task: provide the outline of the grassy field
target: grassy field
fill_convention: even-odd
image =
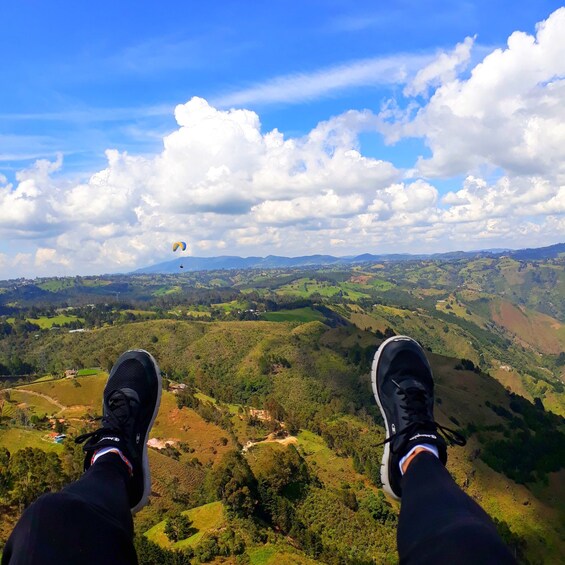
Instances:
[[[67,323],[78,321],[82,323],[84,322],[84,319],[71,315],[62,314],[52,317],[27,318],[27,320],[32,323],[36,324],[42,329],[49,329],[54,326],[61,326]]]
[[[12,428],[8,429],[0,429],[0,447],[5,447],[12,453],[26,447],[38,448],[47,451],[61,452],[63,448],[62,444],[57,444],[48,439],[46,431],[41,431],[19,428]]]
[[[260,547],[253,548],[248,551],[249,561],[250,565],[308,565],[319,564],[320,562],[294,552],[291,552],[292,548],[288,547],[282,547],[268,543]]]
[[[248,308],[247,302],[239,301],[238,299],[233,301],[224,303],[216,303],[211,305],[213,308],[220,309],[227,313],[234,311],[242,311]]]
[[[171,440],[177,442],[186,442],[198,455],[199,460],[203,463],[213,462],[231,447],[228,441],[225,446],[222,438],[226,438],[228,434],[219,427],[202,419],[196,412],[185,407],[181,409],[177,408],[175,396],[168,392],[164,391],[162,396],[160,409],[151,432],[151,437],[164,440]],[[188,459],[194,456],[188,454],[182,458]]]
[[[136,524],[142,523],[152,525],[160,522],[163,518],[163,512],[167,512],[184,510],[184,506],[174,503],[171,498],[171,484],[173,480],[178,480],[183,492],[192,493],[198,489],[204,480],[205,472],[202,466],[198,465],[191,466],[167,456],[155,449],[149,448],[148,454],[151,472],[151,490],[150,503],[136,515]]]
[[[100,368],[85,368],[83,369],[79,369],[77,372],[77,376],[81,377],[97,375],[103,372]]]
[[[107,286],[113,283],[109,280],[105,280],[96,278],[83,278],[81,282],[83,286],[88,287],[98,287]]]
[[[355,283],[340,283],[320,282],[313,279],[303,278],[292,282],[292,283],[279,287],[276,292],[283,295],[292,295],[307,298],[316,293],[326,297],[330,297],[341,294],[354,300],[365,297],[371,296],[363,291],[363,286]]]
[[[177,286],[165,286],[161,287],[153,292],[153,295],[158,297],[161,296],[165,296],[171,294],[178,293],[182,291],[181,287],[176,285]]]
[[[207,533],[219,532],[227,524],[224,515],[224,508],[222,502],[213,502],[181,513],[188,516],[195,531],[189,538],[175,542],[171,542],[164,532],[166,521],[161,521],[146,532],[145,536],[152,541],[165,548],[180,550],[187,547],[195,547]],[[271,544],[262,545],[258,547],[252,547],[248,549],[249,563],[255,565],[312,565],[319,562],[300,554],[290,546],[283,543],[275,545]],[[224,562],[223,559],[217,562]]]
[[[338,488],[342,483],[353,483],[357,481],[366,482],[366,478],[356,472],[353,468],[353,463],[351,457],[338,457],[335,452],[331,450],[320,436],[306,430],[302,430],[298,436],[298,448],[310,465],[314,467],[323,484]]]
[[[498,300],[492,302],[491,307],[492,318],[498,323],[517,335],[519,339],[535,347],[541,352],[557,354],[565,349],[565,325],[550,316],[524,308],[520,308],[507,301]]]
[[[155,312],[151,310],[131,309],[122,310],[122,312],[126,313],[130,313],[137,316],[157,316],[156,312]]]
[[[181,549],[185,547],[197,545],[202,538],[207,532],[211,532],[220,529],[225,523],[223,503],[219,502],[213,502],[208,504],[182,512],[182,514],[187,515],[192,522],[195,533],[188,538],[174,543],[170,541],[164,532],[166,521],[159,522],[145,533],[145,536],[152,541],[163,547],[171,549]]]
[[[46,382],[58,379],[60,377],[53,376],[55,375],[47,374],[49,375],[45,375],[39,378],[34,380],[33,382],[36,383]]]
[[[65,278],[63,279],[54,279],[40,283],[41,284],[36,285],[43,290],[53,292],[57,292],[65,289],[74,287],[75,283],[74,279],[70,278]]]
[[[201,318],[209,318],[211,317],[211,313],[207,311],[193,310],[187,310],[186,313],[187,316],[191,316]]]
[[[52,416],[60,412],[60,408],[53,402],[45,398],[30,394],[22,390],[15,389],[11,391],[11,399],[29,410],[34,414],[41,418],[45,415]]]
[[[275,312],[266,312],[261,316],[265,321],[282,322],[294,321],[301,322],[319,321],[323,322],[325,318],[323,314],[309,307],[289,310],[282,310]]]
[[[106,374],[97,374],[95,375],[82,377],[79,379],[63,379],[55,381],[39,383],[32,383],[24,388],[32,391],[37,392],[53,398],[65,406],[81,406],[99,412],[101,408],[102,400],[102,394],[107,378]]]
[[[298,436],[298,441],[297,448],[312,468],[315,469],[317,475],[325,487],[334,488],[339,488],[344,484],[348,484],[362,486],[362,490],[368,490],[377,491],[376,487],[363,475],[355,471],[352,458],[342,455],[338,456],[335,451],[331,450],[320,436],[306,430],[301,430]]]

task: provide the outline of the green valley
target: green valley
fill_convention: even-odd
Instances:
[[[405,333],[420,341],[427,351],[436,379],[436,417],[441,424],[456,428],[469,439],[466,448],[450,450],[448,468],[460,485],[497,521],[499,530],[521,563],[561,562],[565,557],[565,505],[562,488],[565,466],[565,259],[521,260],[502,258],[397,261],[314,268],[222,271],[3,282],[0,301],[0,543],[4,543],[21,510],[36,496],[79,477],[82,455],[72,438],[95,427],[107,372],[123,350],[145,348],[160,362],[166,388],[149,443],[153,483],[150,504],[135,516],[136,544],[141,563],[395,563],[398,504],[383,493],[379,473],[384,435],[380,413],[373,399],[368,374],[373,354],[384,338]],[[23,473],[31,478],[23,489]]]

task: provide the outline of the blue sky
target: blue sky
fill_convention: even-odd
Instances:
[[[5,217],[16,199],[21,218],[0,220],[0,276],[127,270],[144,262],[164,258],[158,247],[172,235],[165,230],[141,252],[116,253],[122,237],[147,238],[156,226],[178,221],[180,234],[193,242],[190,252],[196,255],[268,253],[332,252],[339,254],[412,247],[398,238],[385,240],[374,235],[410,224],[415,233],[416,251],[520,245],[524,242],[553,243],[562,236],[561,178],[551,166],[559,156],[536,171],[534,155],[503,151],[488,134],[493,123],[517,128],[515,140],[529,140],[533,134],[522,124],[523,116],[537,117],[535,105],[525,107],[538,86],[563,75],[551,53],[565,49],[558,33],[546,34],[542,60],[526,42],[537,69],[530,89],[507,93],[516,83],[513,65],[523,47],[507,48],[508,37],[520,30],[536,40],[536,24],[547,20],[561,5],[557,2],[498,2],[400,1],[388,3],[332,1],[208,2],[56,2],[8,1],[0,4],[0,21],[4,22],[0,43],[2,82],[0,93],[0,169]],[[163,138],[180,129],[173,113],[175,107],[195,97],[206,99],[221,124],[233,107],[253,111],[262,125],[248,135],[264,135],[274,129],[300,145],[320,124],[352,112],[369,111],[351,127],[348,119],[339,124],[339,150],[356,150],[363,158],[389,163],[397,172],[383,171],[379,181],[350,171],[339,186],[311,175],[298,189],[241,188],[248,179],[267,172],[247,154],[228,165],[212,159],[200,179],[182,167],[195,158],[196,143],[180,143],[175,151],[186,177],[175,177],[175,190],[187,191],[188,206],[179,217],[169,215],[180,209],[173,199],[160,200],[166,185],[140,187],[131,206],[151,200],[164,213],[150,226],[125,214],[125,229],[115,216],[98,237],[80,244],[91,247],[97,258],[93,266],[72,243],[74,230],[89,231],[88,223],[68,217],[81,185],[108,166],[108,148],[157,163],[171,158],[163,153]],[[450,144],[444,139],[461,131],[444,119],[439,101],[461,119],[460,107],[476,88],[478,101],[485,92],[483,82],[472,79],[474,71],[488,56],[492,70],[496,68],[508,88],[490,82],[490,97],[500,88],[500,99],[524,99],[520,112],[509,116],[503,110],[487,124],[481,109],[472,109],[479,128],[471,146],[467,140]],[[421,202],[430,218],[469,196],[443,196],[465,190],[478,194],[470,177],[487,182],[493,215],[479,218],[471,209],[451,209],[451,215],[426,223],[420,218],[398,222],[404,212],[399,201]],[[516,227],[523,239],[512,237],[509,226],[484,227],[506,217],[493,202],[505,189],[494,185],[502,179],[517,187],[516,205],[528,199],[540,207],[533,216],[517,211]],[[247,171],[199,194],[204,176],[208,180],[224,167]],[[100,199],[132,193],[126,180],[107,189]],[[334,221],[296,212],[327,205]],[[440,226],[473,224],[477,229],[443,233]],[[60,153],[63,161],[38,174],[37,159],[56,163]],[[320,233],[301,249],[302,234]],[[412,83],[428,67],[420,90]],[[433,203],[424,194],[433,187],[438,192]],[[49,216],[41,218],[37,210],[51,206]],[[293,154],[292,159],[308,163],[312,153],[307,157]],[[545,210],[542,203],[554,199],[557,204]],[[97,183],[87,199],[97,199]],[[289,213],[273,217],[272,211],[284,209]],[[221,225],[230,224],[231,233],[222,232]],[[559,30],[560,19],[554,16],[552,25]],[[507,55],[496,61],[496,49]],[[458,99],[449,91],[459,87]],[[240,190],[250,197],[233,196]]]

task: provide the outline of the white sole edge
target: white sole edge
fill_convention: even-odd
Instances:
[[[160,407],[162,391],[162,379],[160,369],[154,357],[148,352],[142,349],[137,349],[128,351],[138,352],[147,354],[152,362],[156,372],[158,385],[158,391],[155,409],[146,434],[143,445],[142,463],[144,475],[144,487],[142,496],[139,502],[130,510],[133,515],[147,505],[150,493],[151,493],[151,478],[148,457],[148,452],[147,443],[149,438],[149,434],[152,428]]]
[[[415,340],[407,336],[392,336],[384,341],[379,347],[374,357],[371,370],[371,382],[374,396],[385,424],[385,440],[390,438],[388,421],[380,401],[377,386],[377,370],[380,357],[387,344],[394,341],[411,341],[417,343]],[[388,462],[390,458],[390,443],[385,443],[380,473],[383,489],[392,497],[396,500],[401,500],[393,491],[390,485],[389,474],[389,467]]]

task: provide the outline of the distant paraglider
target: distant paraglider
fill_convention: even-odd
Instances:
[[[178,242],[174,242],[172,248],[173,252],[178,251],[176,250],[180,248],[183,251],[185,251],[187,247],[186,243],[182,241],[176,241]]]
[[[187,245],[186,242],[182,241],[177,241],[173,243],[172,247],[172,251],[175,252],[180,249],[181,251],[185,251],[187,249]],[[182,262],[179,266],[181,270],[182,269],[184,268]]]

